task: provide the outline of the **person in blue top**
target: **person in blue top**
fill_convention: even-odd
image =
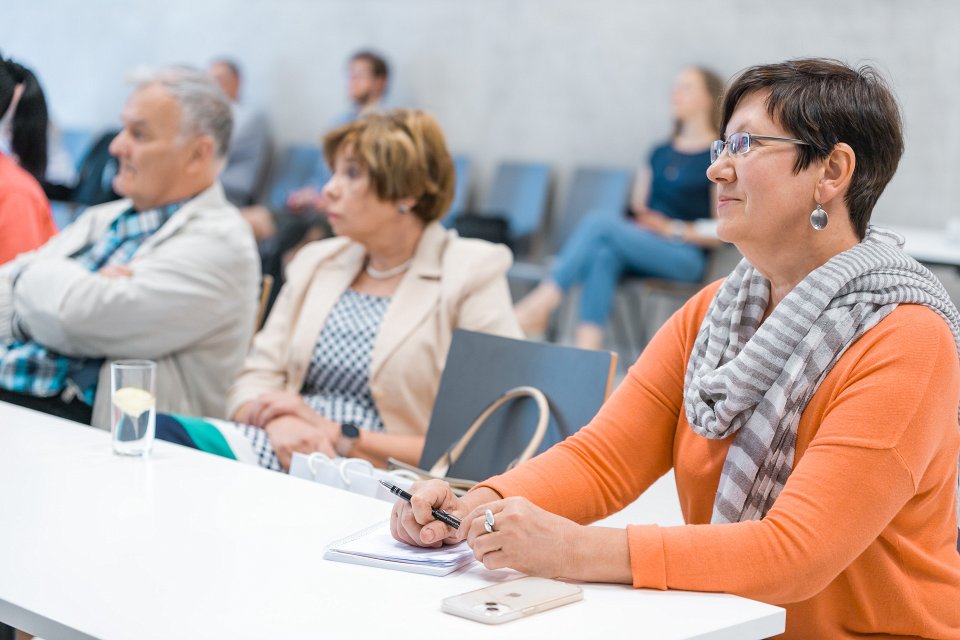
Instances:
[[[580,283],[582,290],[576,338],[577,347],[593,349],[602,348],[603,332],[618,282],[624,273],[697,283],[703,276],[706,261],[704,248],[717,243],[715,238],[698,233],[694,221],[712,216],[714,197],[706,172],[710,164],[710,143],[718,137],[719,108],[723,82],[715,73],[696,66],[684,71],[677,78],[672,95],[672,107],[675,123],[672,139],[653,150],[646,165],[638,171],[626,217],[617,212],[596,211],[585,214],[563,247],[549,276],[514,306],[517,317],[527,335],[543,333],[552,314],[573,285]]]

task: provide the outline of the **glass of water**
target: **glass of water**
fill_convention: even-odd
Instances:
[[[156,363],[148,360],[122,360],[111,363],[111,422],[112,444],[114,452],[122,455],[143,456],[149,453],[153,443],[155,432],[156,392]]]

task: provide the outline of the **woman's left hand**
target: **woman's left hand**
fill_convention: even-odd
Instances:
[[[262,428],[278,417],[286,415],[293,415],[311,423],[316,414],[306,403],[300,394],[290,391],[272,391],[261,394],[252,404],[248,418],[249,424]]]
[[[332,441],[330,432],[309,423],[295,416],[286,415],[275,419],[268,424],[265,429],[278,460],[284,470],[289,470],[293,452],[308,454],[315,452],[321,452],[331,458],[336,457],[335,446],[335,440]]]
[[[661,236],[670,236],[673,229],[672,225],[673,223],[672,219],[658,211],[649,209],[645,209],[636,213],[635,217],[637,224]]]
[[[539,508],[525,498],[512,497],[485,504],[473,510],[463,521],[463,527],[467,527],[467,540],[477,559],[488,569],[511,568],[533,576],[553,578],[558,577],[576,578],[576,571],[570,560],[575,557],[580,533],[585,528],[572,521]],[[493,514],[494,518],[493,533],[485,530],[485,512],[488,508]]]

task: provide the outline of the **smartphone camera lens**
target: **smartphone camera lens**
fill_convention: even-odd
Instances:
[[[480,611],[484,616],[493,617],[498,616],[510,611],[510,607],[502,603],[494,601],[489,601],[477,604],[474,608]]]

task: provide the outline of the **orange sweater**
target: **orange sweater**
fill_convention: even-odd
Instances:
[[[672,466],[687,527],[629,526],[627,532],[634,587],[726,592],[786,607],[787,638],[872,638],[889,637],[960,638],[960,555],[957,551],[956,487],[959,440],[957,410],[960,399],[960,365],[948,326],[935,312],[920,306],[902,305],[850,347],[817,390],[799,421],[794,469],[776,503],[762,521],[709,525],[723,462],[732,439],[711,440],[695,435],[680,409],[686,362],[718,282],[701,292],[664,326],[596,417],[574,436],[520,467],[484,483],[503,495],[524,495],[545,509],[582,523],[592,522],[625,507]]]
[[[35,179],[6,155],[0,153],[0,264],[7,262],[21,253],[35,249],[41,246],[57,232],[53,219],[49,202]]]

